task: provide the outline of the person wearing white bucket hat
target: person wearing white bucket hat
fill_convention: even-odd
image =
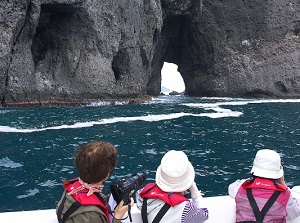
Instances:
[[[251,172],[252,175],[259,177],[267,178],[272,179],[281,179],[283,176],[283,168],[281,164],[281,159],[278,153],[272,150],[267,149],[263,149],[258,151],[254,160],[253,165]],[[280,182],[285,185],[285,184],[284,180]]]
[[[257,152],[253,164],[251,171],[251,178],[237,181],[229,185],[228,190],[229,195],[235,199],[236,205],[236,222],[258,222],[262,223],[267,222],[273,222],[284,223],[288,220],[292,220],[300,216],[300,207],[296,199],[291,194],[290,190],[287,186],[284,179],[284,173],[280,156],[276,151],[268,149],[262,149]]]
[[[208,209],[201,207],[202,196],[195,183],[195,172],[193,167],[185,153],[182,151],[171,150],[166,153],[161,160],[161,163],[157,169],[156,174],[156,182],[147,184],[143,189],[137,191],[136,196],[137,206],[141,211],[143,223],[154,223],[163,222],[172,223],[195,222],[200,223],[206,221],[208,218]],[[188,199],[185,195],[189,189],[192,199]]]

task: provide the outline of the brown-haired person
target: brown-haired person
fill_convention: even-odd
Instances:
[[[123,216],[128,210],[128,205],[123,206],[124,201],[121,201],[112,213],[108,204],[109,195],[105,196],[101,193],[104,186],[103,182],[108,179],[109,175],[115,168],[117,157],[117,150],[112,144],[100,141],[96,141],[81,145],[75,149],[77,152],[76,157],[76,166],[79,176],[79,177],[65,182],[63,183],[64,191],[62,196],[57,206],[56,211],[59,223],[108,223],[112,221],[114,223],[120,223]],[[134,202],[132,198],[130,206],[133,206]]]

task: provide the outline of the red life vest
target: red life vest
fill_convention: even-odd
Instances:
[[[277,183],[273,180],[263,178],[255,177],[257,178],[247,180],[241,185],[235,198],[236,204],[236,222],[280,222],[284,223],[287,215],[286,207],[290,196],[290,192],[286,186]],[[265,204],[262,209],[254,207],[259,205]],[[272,215],[272,213],[276,213],[276,215]]]
[[[187,198],[183,196],[181,192],[165,192],[160,189],[156,184],[157,183],[150,183],[146,185],[140,193],[141,198],[159,199],[163,201],[171,206],[175,206],[183,202],[188,200]]]
[[[108,223],[109,223],[109,211],[107,207],[103,202],[105,202],[104,199],[101,199],[101,200],[94,194],[87,196],[88,189],[85,189],[83,190],[71,195],[74,199],[82,205],[85,206],[92,205],[99,206],[103,211],[106,216],[107,220]],[[67,192],[71,192],[73,189],[77,188],[82,185],[78,182],[78,178],[74,178],[74,179],[67,181],[64,182],[63,185]]]
[[[242,187],[246,189],[249,188],[255,188],[266,189],[280,191],[286,191],[287,189],[287,187],[281,184],[275,183],[274,180],[270,180],[270,179],[256,177],[254,180],[246,180],[242,185]]]

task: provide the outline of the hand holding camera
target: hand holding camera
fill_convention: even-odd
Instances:
[[[122,219],[125,213],[129,210],[129,205],[131,208],[134,204],[134,199],[132,198],[130,198],[130,202],[131,200],[130,204],[126,205],[124,205],[124,201],[121,200],[121,201],[116,207],[114,210],[114,218],[118,219]]]
[[[131,202],[130,200],[130,196],[138,186],[140,186],[144,183],[146,179],[146,175],[143,173],[136,173],[130,177],[123,179],[119,180],[119,181],[110,185],[110,189],[113,197],[117,203],[118,204],[123,200],[125,206]]]
[[[117,182],[110,185],[110,188],[112,195],[114,199],[118,205],[116,207],[114,211],[114,218],[121,219],[126,212],[128,211],[128,215],[131,223],[132,221],[130,210],[133,205],[134,205],[134,201],[131,197],[131,196],[136,188],[144,183],[146,179],[146,175],[143,173],[137,173],[128,178],[122,179]]]

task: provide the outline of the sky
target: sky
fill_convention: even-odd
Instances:
[[[182,78],[180,74],[177,70],[178,66],[176,64],[168,63],[165,62],[161,71],[162,79],[161,84],[162,88],[163,86],[171,90],[169,92],[173,91],[182,92],[185,90],[185,86]],[[164,90],[163,92],[165,93]],[[166,93],[168,93],[167,91]]]

